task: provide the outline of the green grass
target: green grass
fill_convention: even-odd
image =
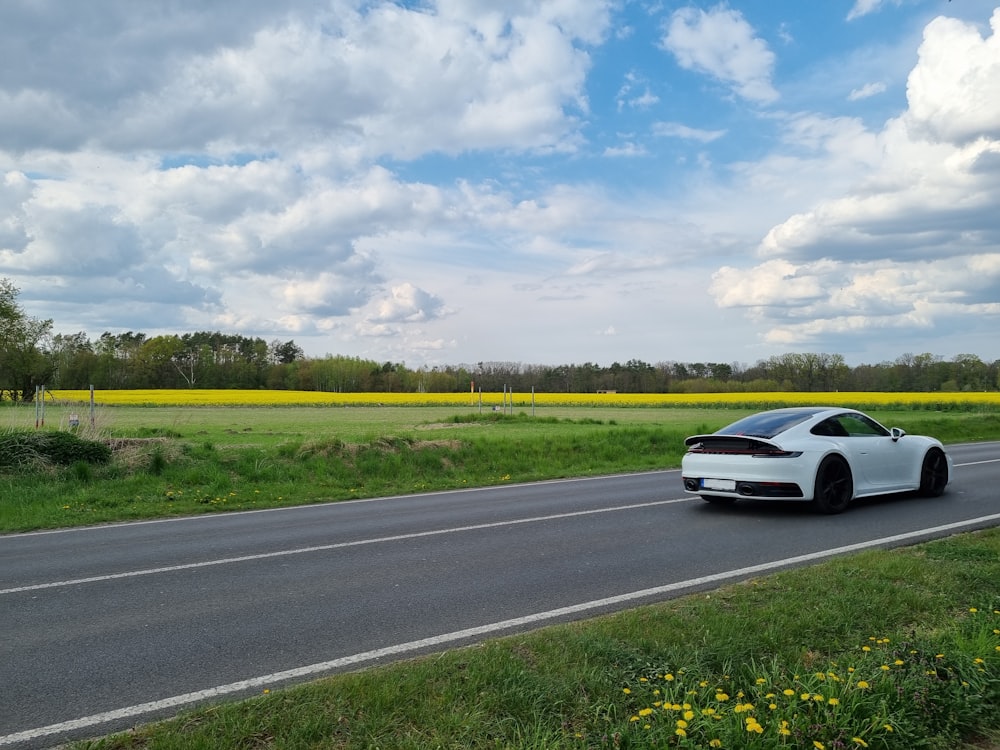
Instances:
[[[241,510],[577,476],[676,468],[683,453],[683,439],[690,434],[712,431],[747,414],[748,410],[547,407],[511,415],[448,407],[288,408],[107,407],[98,411],[93,428],[86,418],[77,435],[113,445],[114,457],[107,465],[73,464],[0,468],[0,533],[231,510]],[[945,443],[1000,438],[1000,413],[898,411],[873,413],[886,424],[940,437]],[[0,407],[0,436],[34,431],[34,409]],[[65,415],[49,408],[44,433],[65,427]]]
[[[976,739],[981,749],[1000,729],[1000,530],[989,530],[897,550],[869,552],[617,614],[489,641],[480,645],[329,678],[232,703],[201,708],[164,723],[72,746],[78,750],[144,750],[238,748],[580,748],[707,748],[714,739],[724,748],[959,748]]]

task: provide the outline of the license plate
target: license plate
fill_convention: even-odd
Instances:
[[[735,480],[723,479],[714,479],[706,478],[702,480],[702,485],[703,489],[708,489],[722,491],[735,491],[736,485]]]

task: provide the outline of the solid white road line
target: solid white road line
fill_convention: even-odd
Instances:
[[[20,586],[0,590],[1,595],[135,577],[280,557],[381,543],[401,541],[426,537],[562,519],[605,513],[624,511],[691,501],[690,497],[673,499],[540,516],[419,532],[283,550],[146,569]]]
[[[853,544],[718,573],[506,620],[373,650],[241,681],[28,730],[0,737],[0,746],[32,740],[115,721],[141,716],[238,693],[271,684],[309,677],[382,658],[445,645],[528,625],[532,625],[566,616],[704,585],[711,584],[835,556],[1000,520],[1000,513]]]

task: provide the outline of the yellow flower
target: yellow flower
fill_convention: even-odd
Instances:
[[[866,748],[868,747],[868,743],[865,742],[862,738],[858,737],[852,737],[852,741],[861,747]]]
[[[677,728],[684,729],[688,728],[688,722],[682,719],[681,720],[677,720],[676,724]]]
[[[673,674],[669,673],[665,675],[664,676],[664,680],[669,681],[673,681],[675,678]]]
[[[978,612],[978,609],[974,607],[973,607],[969,609],[970,614],[971,613],[975,613]]]
[[[861,680],[857,682],[857,687],[862,690],[870,688],[870,684],[866,681],[865,680]]]
[[[833,705],[834,706],[839,705],[839,699],[835,698],[836,697],[832,697],[827,700],[829,705]]]
[[[651,708],[644,708],[639,711],[639,715],[640,717],[644,717],[649,715],[653,713],[653,709]]]
[[[885,724],[884,727],[885,730],[890,733],[894,731],[893,727],[889,724]]]
[[[825,746],[823,743],[814,740],[813,745],[816,750],[825,750]]]
[[[675,731],[675,735],[676,735],[680,737],[686,737],[687,735],[686,730],[682,728],[677,728]]]
[[[689,709],[690,710],[686,710],[683,714],[684,719],[689,721],[693,719],[694,717],[694,711]]]
[[[790,689],[785,689],[783,692],[784,695],[789,697],[795,695],[794,690]]]
[[[717,739],[713,739],[709,742],[709,746],[712,748],[721,748],[722,744],[721,740]]]
[[[730,697],[729,695],[721,691],[716,693],[715,698],[717,701],[722,702],[728,701]]]

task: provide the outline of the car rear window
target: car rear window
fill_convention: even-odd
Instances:
[[[787,411],[773,411],[760,413],[746,417],[719,430],[714,434],[741,435],[764,438],[771,438],[792,427],[808,419],[821,410],[803,409],[796,409]]]

